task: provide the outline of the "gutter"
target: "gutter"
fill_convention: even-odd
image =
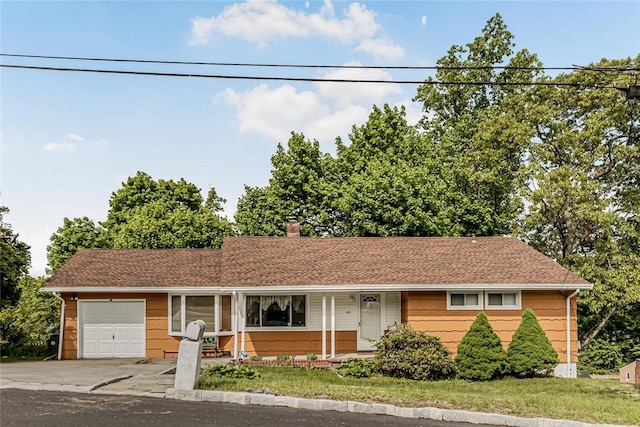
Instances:
[[[567,359],[567,378],[573,378],[571,374],[571,325],[570,314],[571,304],[570,302],[573,297],[578,295],[581,289],[576,289],[573,293],[566,297],[566,337]],[[576,374],[577,377],[577,371]]]
[[[55,297],[61,301],[60,324],[59,338],[58,347],[58,355],[57,360],[61,360],[62,352],[63,339],[64,327],[65,312],[66,304],[65,300],[56,292],[51,292]]]

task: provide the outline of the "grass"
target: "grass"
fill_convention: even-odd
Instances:
[[[333,370],[327,370],[255,365],[251,367],[261,374],[258,379],[202,378],[200,388],[233,391],[242,391],[248,388],[268,388],[276,394],[300,397],[385,403],[410,407],[433,407],[497,413],[526,417],[539,417],[574,420],[595,423],[638,425],[640,418],[640,387],[628,384],[621,384],[617,380],[540,378],[522,380],[508,379],[486,382],[471,382],[459,380],[424,382],[377,377],[367,379],[339,378]]]

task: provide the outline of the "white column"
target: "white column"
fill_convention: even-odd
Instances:
[[[233,358],[236,359],[238,358],[238,296],[234,290],[232,295],[233,311],[233,321],[234,343]]]
[[[326,295],[323,295],[322,298],[322,360],[326,360],[326,304]]]
[[[241,325],[241,329],[242,333],[241,338],[241,345],[240,347],[241,351],[245,351],[245,346],[246,324],[246,307],[245,298],[244,294],[239,294],[240,308],[239,312],[241,313],[241,320],[240,318]]]
[[[215,326],[214,330],[217,334],[221,329],[221,314],[220,299],[220,295],[216,294],[214,297],[214,320]]]
[[[331,298],[331,358],[335,358],[336,353],[335,350],[335,299],[335,295],[332,295]]]

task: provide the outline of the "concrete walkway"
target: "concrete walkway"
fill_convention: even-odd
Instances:
[[[192,390],[178,390],[173,388],[176,359],[102,359],[98,360],[77,360],[34,362],[13,362],[0,364],[0,389],[11,388],[36,390],[128,395],[198,401],[234,403],[248,405],[284,406],[293,408],[388,415],[409,418],[426,419],[520,427],[593,427],[597,425],[574,421],[540,418],[525,418],[496,414],[490,414],[456,410],[447,410],[435,408],[409,408],[383,404],[339,401],[320,399],[305,399],[271,394]],[[205,368],[213,364],[227,364],[230,358],[202,359],[202,367]]]

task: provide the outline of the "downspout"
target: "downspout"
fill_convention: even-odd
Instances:
[[[51,292],[55,297],[61,301],[60,324],[59,336],[58,341],[58,355],[57,359],[61,361],[62,351],[63,336],[64,326],[65,310],[66,304],[65,300],[60,295],[55,292]]]
[[[576,289],[576,291],[569,295],[566,299],[566,337],[567,359],[567,378],[572,378],[571,367],[571,322],[570,315],[571,305],[570,300],[580,292],[580,289]]]

